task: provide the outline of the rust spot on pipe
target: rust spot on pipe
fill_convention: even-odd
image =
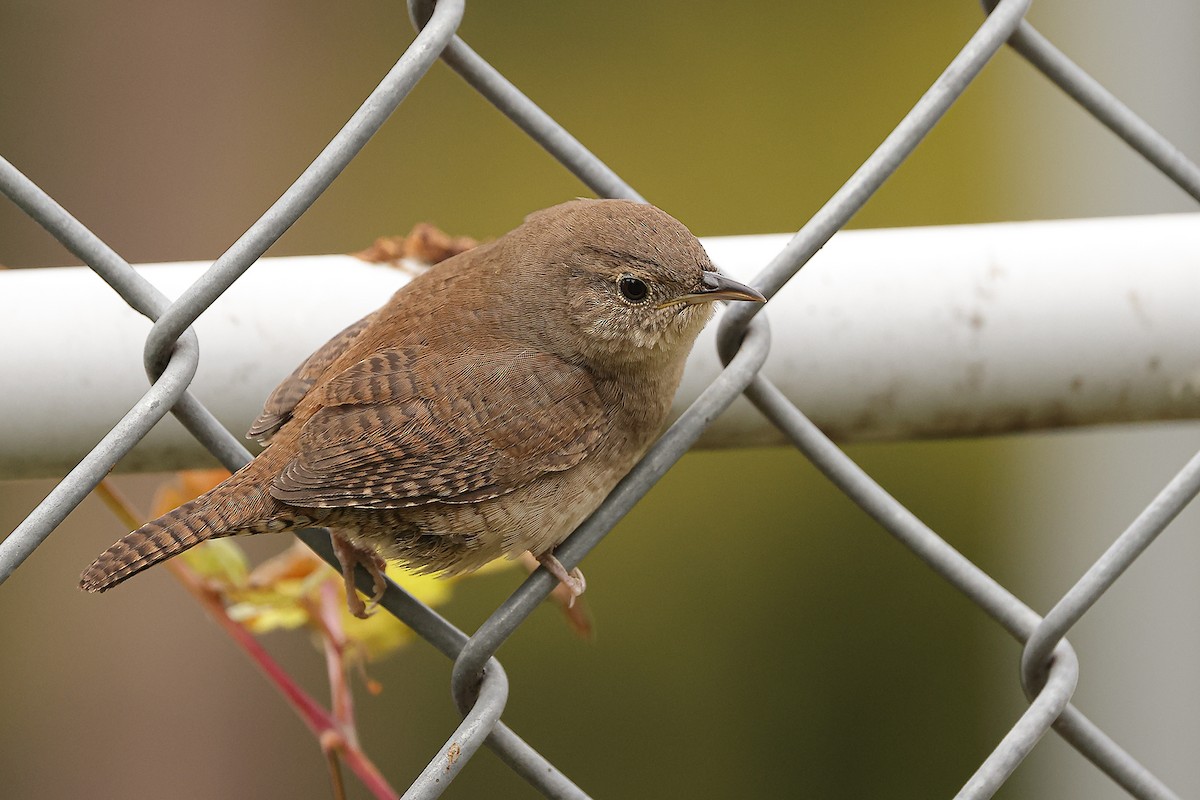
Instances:
[[[445,771],[449,772],[461,754],[461,747],[456,741],[449,746],[446,756],[447,760]]]

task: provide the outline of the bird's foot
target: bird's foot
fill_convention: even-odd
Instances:
[[[368,618],[383,596],[387,587],[385,575],[386,562],[377,552],[361,547],[335,533],[331,537],[335,553],[341,565],[341,571],[345,585],[348,610],[353,616],[364,619]],[[357,593],[355,583],[355,569],[359,564],[372,576],[374,592],[368,605],[364,603]]]
[[[578,567],[572,569],[569,573],[552,552],[548,551],[536,557],[539,563],[544,567],[566,587],[571,596],[567,607],[572,607],[576,598],[583,594],[586,588],[586,580]]]

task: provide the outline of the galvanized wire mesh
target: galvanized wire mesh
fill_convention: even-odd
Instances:
[[[770,347],[769,325],[756,308],[739,307],[724,316],[718,342],[727,367],[597,510],[556,552],[566,567],[574,567],[699,437],[707,423],[743,393],[838,487],[892,535],[1024,645],[1020,677],[1030,705],[958,794],[965,798],[991,797],[1050,728],[1130,794],[1143,799],[1177,796],[1070,703],[1079,673],[1077,658],[1064,636],[1200,490],[1200,453],[1188,463],[1043,618],[944,541],[862,471],[760,373]],[[145,434],[170,411],[231,470],[244,465],[250,455],[187,390],[196,370],[198,347],[190,325],[311,206],[439,57],[599,195],[640,199],[637,193],[454,35],[464,14],[464,0],[409,1],[419,34],[370,97],[295,183],[180,299],[171,304],[131,269],[130,265],[5,160],[0,159],[0,190],[102,277],[132,307],[155,321],[145,345],[145,364],[152,385],[143,398],[0,546],[0,581],[5,580]],[[987,4],[989,13],[953,61],[882,144],[763,270],[753,284],[771,297],[872,197],[1005,42],[1184,190],[1200,201],[1200,169],[1023,21],[1029,0],[1003,0]],[[464,719],[404,797],[439,796],[484,743],[547,797],[581,798],[587,795],[499,720],[508,695],[507,678],[493,655],[553,589],[555,579],[539,570],[508,598],[471,637],[392,584],[381,604],[454,662],[451,687]],[[331,563],[335,561],[325,532],[310,529],[299,536]]]

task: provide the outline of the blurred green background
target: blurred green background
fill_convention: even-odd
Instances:
[[[596,641],[574,639],[552,608],[541,609],[500,652],[513,685],[505,720],[595,797],[950,797],[1025,708],[1016,677],[1019,648],[995,625],[888,538],[795,452],[784,448],[689,454],[586,561]],[[131,262],[214,259],[302,170],[392,64],[413,34],[399,2],[0,2],[0,151]],[[469,3],[462,37],[643,193],[704,236],[795,230],[838,188],[911,106],[981,22],[973,2],[559,2]],[[0,591],[0,775],[7,797],[329,797],[320,750],[288,708],[162,570],[98,599],[75,591],[78,570],[125,530],[90,498]],[[1040,612],[1047,609],[1200,444],[1195,424],[960,442],[857,446],[849,452],[933,528]],[[1193,210],[1187,199],[1010,52],[1002,53],[852,225],[874,227]],[[335,184],[272,250],[274,255],[347,252],[423,221],[478,238],[502,234],[529,212],[588,191],[440,64]],[[1072,635],[1084,665],[1077,703],[1183,795],[1200,792],[1200,694],[1193,676],[1200,659],[1200,524],[1189,510]],[[1112,1],[1038,6],[1032,21],[1193,156],[1200,123],[1195,96],[1200,11],[1183,1],[1139,5]],[[369,670],[386,691],[358,699],[364,745],[396,786],[404,788],[455,726],[447,662],[420,643]],[[998,796],[1105,798],[1124,795],[1051,735]],[[0,204],[0,262],[16,267],[74,263],[69,255],[9,204]],[[533,792],[485,751],[446,792],[452,798],[528,798]],[[512,571],[467,582],[444,612],[461,627],[473,630],[519,581]],[[321,695],[322,661],[303,636],[274,635],[267,645]],[[10,531],[53,486],[50,481],[0,484],[0,530]],[[156,478],[126,477],[121,484],[144,503]],[[249,545],[259,555],[283,546],[263,536]],[[5,376],[7,391],[21,391],[23,376]]]

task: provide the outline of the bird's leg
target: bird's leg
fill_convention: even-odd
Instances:
[[[386,591],[387,585],[384,573],[386,562],[377,552],[359,546],[334,532],[330,532],[335,554],[340,562],[342,575],[345,583],[348,610],[356,617],[366,619],[378,604]],[[363,603],[356,590],[355,581],[355,567],[361,565],[372,576],[374,592],[368,605]]]
[[[575,598],[583,594],[586,588],[586,581],[581,571],[577,567],[568,572],[562,564],[554,555],[552,551],[546,551],[545,553],[535,556],[539,563],[544,567],[566,587],[571,594],[571,598],[568,604],[568,608],[573,607]]]

